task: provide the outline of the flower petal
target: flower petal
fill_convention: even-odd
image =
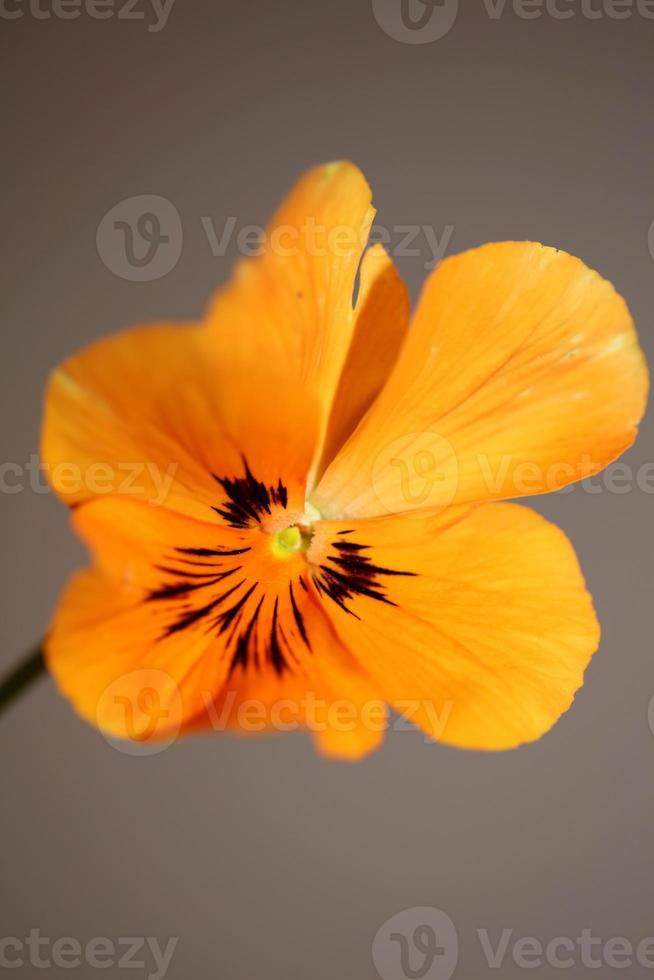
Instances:
[[[317,427],[317,412],[305,392],[282,381],[274,361],[252,366],[247,374],[235,374],[221,358],[213,332],[206,328],[167,325],[136,328],[97,342],[70,358],[53,373],[47,390],[42,439],[42,458],[54,489],[67,504],[76,504],[109,493],[165,506],[200,519],[220,520],[216,507],[225,496],[218,481],[244,479],[246,461],[256,463],[256,479],[269,486],[283,483],[290,507],[303,510],[307,474],[313,457]]]
[[[128,737],[132,731],[150,730],[152,699],[164,714],[148,737],[154,740],[168,736],[171,725],[175,733],[189,717],[194,717],[225,681],[230,665],[223,636],[206,631],[206,621],[215,598],[233,591],[243,578],[243,566],[257,532],[238,531],[194,520],[145,504],[112,497],[85,503],[73,513],[73,526],[97,559],[97,568],[77,573],[68,584],[58,604],[46,641],[47,663],[62,693],[69,698],[83,717],[112,735]],[[144,697],[143,690],[155,691]]]
[[[325,466],[332,460],[363,417],[383,387],[394,366],[408,330],[410,310],[408,292],[391,258],[379,243],[367,250],[361,263],[360,288],[355,311],[354,330],[350,349],[343,367],[332,409],[323,454]],[[318,480],[324,467],[320,464],[316,476]]]
[[[323,477],[311,500],[327,516],[349,515],[368,516],[552,491],[601,470],[633,442],[646,401],[647,371],[627,307],[610,284],[569,254],[532,243],[508,242],[488,245],[445,260],[429,278],[396,368],[375,404]]]
[[[339,635],[378,685],[386,701],[437,740],[464,748],[504,749],[541,737],[570,705],[599,638],[599,629],[575,554],[564,534],[530,509],[512,504],[490,504],[450,510],[445,514],[411,520],[395,517],[343,522],[323,522],[309,554],[326,582],[337,573],[340,591],[323,590],[325,607]]]
[[[266,232],[262,255],[240,261],[228,286],[218,292],[207,317],[214,328],[222,359],[238,372],[248,372],[254,363],[284,362],[287,384],[302,386],[320,404],[320,435],[318,443],[322,444],[340,375],[348,355],[357,323],[352,303],[356,276],[374,214],[370,189],[358,168],[347,162],[336,162],[314,168],[300,179],[271,221]]]
[[[271,536],[256,530],[223,528],[143,504],[113,497],[85,503],[74,512],[73,525],[96,559],[97,568],[75,575],[62,597],[46,642],[47,661],[63,694],[69,698],[81,715],[110,735],[155,743],[183,731],[235,729],[246,732],[287,727],[289,714],[295,726],[307,727],[324,753],[354,759],[376,748],[383,735],[385,711],[376,688],[337,637],[309,581],[305,559],[298,554],[280,560],[271,549]],[[263,724],[247,727],[253,711],[264,714]]]
[[[310,584],[307,591],[296,590],[295,602],[311,646],[311,656],[303,659],[301,671],[293,671],[278,675],[269,671],[260,673],[237,671],[227,680],[214,704],[198,723],[200,729],[228,730],[241,735],[308,730],[318,750],[326,756],[354,761],[379,748],[387,725],[387,712],[378,687],[363,670],[361,666],[338,638]]]
[[[162,637],[160,621],[154,612],[97,569],[88,569],[73,576],[62,595],[46,643],[46,659],[60,693],[70,700],[80,715],[109,735],[136,741],[150,742],[176,736],[186,718],[195,716],[202,708],[202,693],[216,689],[224,677],[223,662],[219,656],[213,656],[206,636],[189,631]]]

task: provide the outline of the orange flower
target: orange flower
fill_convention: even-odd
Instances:
[[[94,566],[75,575],[62,596],[47,639],[46,658],[60,688],[83,716],[110,734],[152,740],[207,727],[248,731],[308,728],[324,753],[356,759],[380,743],[387,704],[442,742],[464,747],[501,750],[540,737],[570,705],[600,633],[574,552],[563,533],[528,508],[497,500],[556,489],[602,469],[633,442],[646,399],[647,371],[627,307],[610,284],[571,255],[533,243],[493,243],[448,259],[430,275],[410,328],[406,290],[381,246],[364,251],[373,216],[369,188],[356,166],[335,162],[302,177],[271,223],[263,255],[243,261],[200,325],[141,326],[92,345],[55,370],[47,390],[42,453],[55,491],[73,508],[73,526],[92,551]]]

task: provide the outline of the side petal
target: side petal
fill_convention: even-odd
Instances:
[[[83,718],[109,735],[133,741],[150,743],[177,736],[187,718],[193,717],[202,709],[204,692],[216,689],[224,677],[220,675],[221,657],[210,655],[210,642],[197,632],[178,633],[162,638],[160,621],[153,612],[96,568],[76,573],[63,592],[46,641],[46,661],[60,692]]]
[[[466,748],[503,750],[540,737],[570,705],[599,639],[599,627],[573,549],[564,534],[530,509],[512,504],[490,504],[410,521],[396,517],[322,524],[312,553],[327,612],[343,642],[350,648],[391,705],[438,741]]]
[[[242,481],[246,476],[246,463],[256,464],[255,479],[271,487],[283,483],[290,506],[303,510],[306,480],[315,448],[318,415],[306,393],[296,386],[288,385],[279,364],[270,361],[253,365],[247,374],[235,374],[222,359],[212,331],[201,327],[164,325],[135,328],[96,342],[64,362],[51,376],[46,396],[42,435],[42,459],[54,490],[69,505],[109,494],[161,505],[199,519],[218,521],[220,505],[225,496],[220,480]]]
[[[228,286],[217,293],[208,313],[223,360],[236,371],[249,372],[252,363],[284,362],[288,384],[304,387],[320,404],[320,441],[322,445],[339,378],[349,352],[355,329],[353,298],[356,275],[374,217],[370,189],[359,169],[349,162],[335,162],[312,169],[299,180],[270,222],[262,242],[262,255],[240,261]]]
[[[311,500],[327,516],[350,515],[369,516],[553,491],[601,470],[633,442],[647,397],[647,371],[628,309],[610,284],[571,255],[531,242],[490,244],[445,260],[429,278],[400,358],[380,397],[322,479]]]
[[[225,680],[230,666],[224,638],[206,630],[207,618],[215,599],[242,584],[243,568],[258,532],[241,532],[191,520],[145,504],[110,498],[85,504],[74,512],[73,525],[98,560],[96,568],[76,573],[61,596],[46,639],[46,660],[59,688],[84,718],[111,735],[135,740],[156,741],[175,734],[206,705]]]

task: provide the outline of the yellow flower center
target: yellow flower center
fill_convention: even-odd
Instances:
[[[283,559],[291,557],[299,552],[306,553],[309,549],[314,533],[314,522],[321,519],[321,513],[310,504],[306,502],[304,514],[295,516],[294,523],[284,526],[284,516],[287,520],[290,516],[277,514],[269,521],[262,525],[262,529],[270,536],[270,547],[275,557]]]
[[[282,530],[273,535],[272,544],[273,549],[280,557],[300,550],[302,546],[302,535],[300,529],[297,525],[293,525]]]
[[[271,548],[276,558],[288,558],[299,552],[306,553],[310,547],[314,532],[313,522],[321,518],[320,512],[308,502],[305,506],[305,512],[297,522],[278,530],[268,529],[271,536]]]
[[[306,552],[310,545],[313,534],[313,530],[311,526],[302,524],[294,524],[283,529],[271,535],[271,548],[276,557],[281,558],[287,558],[299,552]]]

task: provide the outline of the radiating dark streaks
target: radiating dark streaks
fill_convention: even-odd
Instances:
[[[313,580],[319,593],[326,595],[342,609],[357,619],[362,618],[347,604],[357,596],[364,596],[389,605],[398,605],[386,593],[385,577],[400,576],[413,576],[417,573],[387,568],[376,564],[362,552],[370,550],[370,546],[348,541],[339,541],[332,544],[336,554],[327,554],[327,563],[321,563],[313,574]],[[339,534],[352,533],[342,530]]]
[[[228,499],[212,509],[233,528],[244,529],[260,523],[264,514],[270,515],[272,505],[280,505],[286,510],[288,501],[287,489],[280,478],[275,486],[267,486],[253,475],[244,456],[243,463],[245,473],[244,477],[228,478],[213,474],[214,478],[224,491]]]
[[[268,664],[279,677],[299,662],[294,648],[301,640],[310,651],[310,642],[302,614],[296,600],[292,581],[282,606],[279,596],[267,596],[261,583],[244,578],[215,595],[216,588],[224,581],[244,572],[244,565],[212,560],[218,557],[235,560],[250,550],[246,547],[237,549],[175,548],[174,555],[155,567],[169,579],[148,593],[145,601],[162,604],[168,613],[172,610],[174,618],[162,629],[161,639],[186,630],[202,628],[209,636],[224,637],[226,654],[230,661],[229,674],[238,668],[260,670]],[[266,603],[269,610],[268,634],[264,636],[260,628]],[[188,559],[181,557],[189,554],[197,556],[193,571],[188,568]],[[201,602],[202,590],[209,590],[209,600]],[[282,622],[287,622],[292,629],[288,636]],[[301,586],[306,592],[307,584],[298,576]],[[198,571],[196,566],[205,566],[207,571]]]

